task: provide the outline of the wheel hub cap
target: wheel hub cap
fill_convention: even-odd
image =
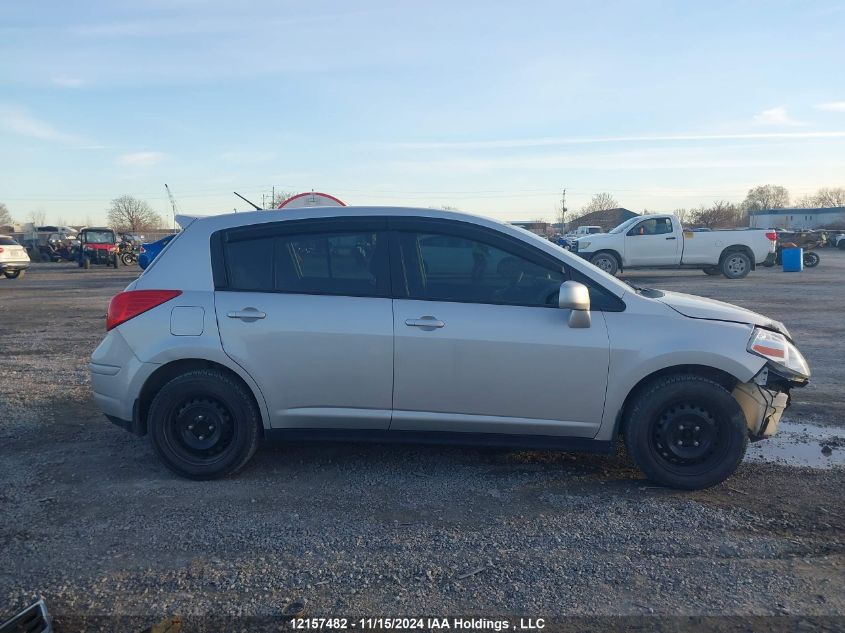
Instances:
[[[662,458],[676,464],[693,464],[705,460],[715,449],[719,440],[716,422],[712,415],[703,407],[696,405],[678,405],[669,408],[660,416],[654,428],[654,447]]]
[[[745,271],[746,267],[744,258],[738,257],[732,257],[728,262],[728,267],[731,272],[735,274],[739,274]]]
[[[175,434],[180,441],[189,451],[201,454],[207,454],[217,452],[223,448],[231,425],[228,413],[223,407],[214,401],[196,399],[185,403],[178,411],[175,417],[173,426]]]

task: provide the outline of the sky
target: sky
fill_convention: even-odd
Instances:
[[[627,209],[665,211],[723,200],[740,201],[750,187],[770,183],[786,186],[795,198],[845,183],[845,1],[526,1],[272,1],[128,0],[43,2],[0,2],[0,198],[19,222],[42,210],[48,222],[102,223],[111,199],[126,194],[145,199],[166,218],[171,212],[163,183],[169,183],[182,213],[211,214],[247,208],[233,190],[259,203],[273,190],[329,192],[350,204],[449,206],[506,220],[555,219],[564,187],[568,209],[577,211],[595,192],[608,191]]]

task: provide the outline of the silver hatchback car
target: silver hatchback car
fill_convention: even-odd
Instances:
[[[110,420],[138,435],[149,435],[156,453],[171,470],[185,477],[207,479],[233,474],[249,460],[262,438],[426,441],[610,452],[621,435],[631,455],[649,478],[666,485],[691,489],[714,485],[729,476],[742,460],[748,442],[774,434],[792,388],[806,384],[811,371],[782,324],[736,306],[683,294],[632,288],[550,242],[510,225],[470,215],[426,209],[327,207],[179,219],[184,229],[147,269],[109,304],[106,337],[95,351],[90,364],[96,401]]]

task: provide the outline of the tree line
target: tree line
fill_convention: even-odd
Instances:
[[[724,200],[715,201],[708,205],[703,204],[693,208],[679,208],[672,211],[684,224],[704,228],[731,228],[749,225],[749,211],[786,208],[822,208],[845,207],[845,188],[821,188],[814,194],[801,197],[790,203],[790,192],[783,186],[766,184],[749,189],[743,202],[735,203]],[[581,217],[593,212],[617,208],[621,206],[610,193],[603,192],[594,195],[589,202],[576,212],[568,214],[568,221],[572,223]]]

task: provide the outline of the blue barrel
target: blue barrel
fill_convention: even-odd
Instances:
[[[784,272],[801,272],[803,269],[803,248],[787,248],[782,250],[782,268]]]

